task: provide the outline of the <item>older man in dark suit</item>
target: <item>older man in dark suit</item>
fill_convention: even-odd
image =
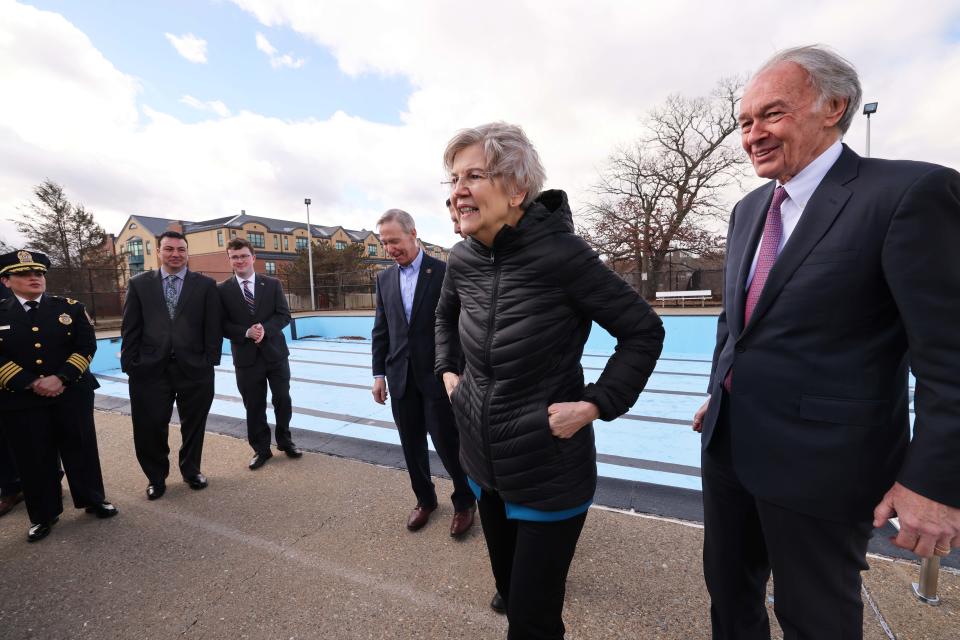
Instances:
[[[214,367],[220,363],[222,344],[220,299],[213,279],[188,270],[188,245],[183,235],[173,231],[161,233],[159,248],[162,267],[157,271],[147,271],[130,279],[124,304],[122,322],[121,368],[128,374],[135,447],[138,460],[149,482],[146,493],[151,501],[160,498],[165,492],[169,466],[168,425],[176,402],[181,425],[182,445],[179,452],[179,469],[184,481],[194,490],[204,489],[208,483],[200,468],[206,421],[214,396]]]
[[[948,554],[960,541],[960,379],[957,375],[960,341],[954,318],[960,316],[960,175],[954,170],[927,163],[863,159],[839,141],[858,109],[862,92],[853,66],[827,49],[803,46],[776,54],[749,82],[740,107],[741,141],[759,176],[772,180],[738,202],[730,218],[723,312],[720,317],[708,401],[694,416],[694,429],[701,430],[705,525],[704,570],[710,596],[714,638],[769,639],[764,588],[772,570],[775,586],[775,611],[786,638],[860,638],[862,633],[861,573],[871,529],[898,513],[902,528],[894,543],[923,557]],[[910,440],[908,364],[916,377],[914,436]]]
[[[417,504],[408,517],[407,528],[414,532],[424,526],[437,505],[437,497],[430,473],[427,440],[428,433],[441,460],[455,485],[452,497],[454,513],[449,532],[455,538],[463,535],[474,523],[475,499],[459,462],[459,439],[449,401],[443,386],[434,373],[435,346],[434,337],[435,312],[445,271],[445,263],[426,255],[419,246],[413,217],[397,208],[383,214],[377,224],[382,244],[397,264],[386,269],[377,275],[377,300],[372,342],[374,382],[372,392],[375,401],[383,405],[387,398],[387,383],[393,397],[391,405]]]
[[[233,238],[226,247],[234,276],[218,284],[222,310],[224,334],[230,339],[237,383],[246,411],[248,440],[255,453],[248,466],[252,471],[262,467],[273,455],[270,448],[271,436],[266,414],[266,392],[269,383],[276,422],[275,435],[277,447],[290,458],[299,458],[302,454],[292,441],[289,424],[292,416],[292,404],[289,391],[290,381],[289,352],[282,329],[290,323],[290,312],[279,280],[256,273],[254,268],[256,257],[252,246],[245,238]]]

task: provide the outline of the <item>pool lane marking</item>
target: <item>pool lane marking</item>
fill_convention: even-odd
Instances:
[[[624,467],[671,473],[688,476],[701,477],[700,468],[692,466],[623,456],[611,454],[597,453],[597,462]],[[397,427],[394,422],[319,410],[294,406],[293,413],[331,420],[343,423],[380,427],[396,431]],[[215,394],[214,399],[234,403],[242,403],[242,399],[237,397],[223,394]],[[102,379],[120,383],[127,382],[123,378],[101,375]],[[687,425],[690,421],[677,421]],[[663,419],[654,419],[650,421],[658,422]],[[270,423],[274,428],[276,424]]]
[[[690,426],[690,419],[676,419],[627,413],[620,416],[620,418],[638,421],[675,425]],[[369,390],[371,386],[356,384],[294,377],[290,377],[291,382],[295,382],[364,390]],[[701,397],[707,397],[707,393],[648,389],[643,392],[647,393]],[[128,379],[100,374],[96,374],[101,378],[118,382],[126,383]],[[316,415],[320,417],[329,417],[321,414],[311,414],[311,409],[304,408],[299,410],[309,415]],[[226,373],[234,370],[217,366],[216,371]],[[363,423],[367,425],[376,423]],[[332,416],[341,414],[329,414]]]
[[[327,366],[365,369],[369,370],[371,366],[364,364],[364,365],[340,363],[321,361],[305,360],[290,358],[289,362],[294,363],[309,364]],[[654,371],[652,375],[669,375],[678,376],[701,377],[709,378],[711,374],[699,373],[676,372],[660,371]],[[603,371],[602,367],[581,367],[585,370]]]

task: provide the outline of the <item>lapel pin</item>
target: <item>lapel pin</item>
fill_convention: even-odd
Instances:
[[[427,275],[428,274],[432,273],[432,268],[427,268],[426,271]]]

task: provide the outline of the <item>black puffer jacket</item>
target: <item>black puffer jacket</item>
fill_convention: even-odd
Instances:
[[[565,193],[556,190],[544,192],[526,211],[516,228],[505,226],[495,238],[492,250],[472,238],[453,247],[437,311],[436,337],[437,373],[457,372],[460,347],[467,364],[451,400],[461,437],[461,460],[466,473],[483,487],[499,491],[503,500],[542,510],[560,510],[575,507],[592,498],[596,485],[596,458],[592,425],[585,426],[571,439],[554,438],[549,428],[547,407],[554,402],[587,400],[598,406],[601,418],[609,421],[628,411],[644,387],[660,353],[664,335],[660,318],[634,290],[601,262],[597,254],[575,233]],[[618,345],[597,383],[585,386],[580,361],[593,319],[618,339]]]

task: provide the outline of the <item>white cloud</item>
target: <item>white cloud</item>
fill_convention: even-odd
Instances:
[[[234,0],[269,28],[290,28],[331,51],[345,73],[406,77],[414,88],[398,125],[378,124],[341,111],[326,119],[285,120],[250,112],[235,113],[195,98],[184,102],[221,116],[190,124],[143,104],[138,83],[107,60],[81,31],[56,14],[11,2],[0,2],[0,158],[0,218],[9,218],[44,176],[63,183],[72,199],[82,201],[108,230],[116,232],[129,213],[189,219],[212,218],[240,211],[294,220],[305,220],[303,197],[312,197],[311,218],[317,223],[370,228],[384,209],[398,206],[416,215],[421,238],[448,245],[455,241],[443,204],[441,152],[456,129],[500,118],[523,125],[541,153],[552,188],[566,188],[576,209],[585,203],[597,170],[614,147],[638,136],[644,113],[675,91],[694,96],[709,91],[718,77],[751,70],[780,46],[827,41],[859,66],[867,99],[881,102],[872,122],[872,152],[877,156],[922,159],[960,168],[960,147],[950,133],[950,106],[960,102],[960,45],[944,38],[945,25],[959,23],[955,2],[876,0],[866,13],[833,1],[810,2],[788,22],[776,4],[731,13],[727,4],[682,0],[668,4],[556,0],[548,6],[534,0],[490,3],[470,17],[440,1],[413,0],[401,6],[382,0],[360,10],[352,3],[281,0]],[[858,116],[847,140],[855,150],[863,151],[865,122]],[[0,236],[10,241],[10,226],[0,221]]]
[[[165,33],[164,35],[182,57],[193,63],[203,64],[207,63],[207,41],[200,38],[191,33],[189,33],[179,36],[169,33]]]
[[[292,54],[288,54],[278,55],[278,51],[268,40],[263,34],[258,32],[255,37],[257,49],[267,55],[273,68],[278,68],[285,67],[297,69],[302,67],[305,63],[305,58],[294,58]]]
[[[224,102],[218,100],[210,101],[202,101],[190,95],[184,95],[180,100],[180,102],[200,111],[207,111],[212,112],[222,117],[228,117],[232,114]]]

